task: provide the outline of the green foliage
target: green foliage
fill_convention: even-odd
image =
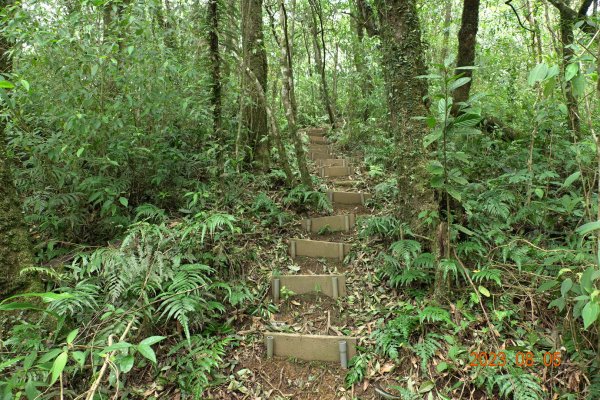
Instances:
[[[326,211],[330,212],[333,210],[331,203],[328,198],[327,195],[321,192],[309,189],[303,185],[298,185],[289,191],[283,199],[284,205],[314,209],[317,211]]]

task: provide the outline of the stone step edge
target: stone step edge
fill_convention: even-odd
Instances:
[[[264,334],[264,343],[266,347],[267,358],[279,357],[292,358],[310,361],[339,362],[342,369],[348,368],[348,361],[356,355],[357,337],[343,336],[315,335],[295,334],[266,331]]]
[[[351,245],[343,242],[332,242],[298,238],[291,238],[289,241],[289,250],[291,258],[295,258],[299,256],[303,256],[317,258],[329,258],[338,259],[339,261],[343,261],[345,257],[350,251]]]
[[[341,274],[322,274],[318,275],[301,274],[297,275],[282,275],[272,276],[271,281],[272,296],[274,303],[279,303],[281,298],[281,288],[285,287],[296,295],[300,295],[310,293],[321,293],[331,298],[336,299],[347,296],[346,281],[345,275]]]

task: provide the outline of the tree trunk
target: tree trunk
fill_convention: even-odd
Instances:
[[[281,95],[284,107],[290,135],[294,143],[296,156],[301,177],[302,183],[312,189],[312,180],[308,169],[302,141],[298,132],[294,107],[295,102],[294,85],[292,63],[292,58],[288,33],[288,20],[284,0],[280,0],[280,24],[283,32],[280,45],[281,51],[281,59],[282,91]]]
[[[396,158],[398,185],[400,189],[399,202],[399,216],[402,221],[411,224],[416,232],[431,233],[429,229],[419,226],[419,215],[423,212],[429,212],[437,210],[433,192],[429,186],[429,176],[427,172],[427,154],[423,146],[423,138],[427,132],[423,123],[415,118],[425,116],[427,112],[423,99],[427,92],[426,81],[417,77],[426,73],[420,27],[416,6],[416,0],[378,0],[378,8],[380,15],[380,25],[379,29],[382,43],[383,66],[387,89],[391,128],[396,141]]]
[[[326,46],[325,48],[323,19],[321,5],[317,0],[308,0],[311,8],[311,29],[315,58],[315,63],[321,82],[321,92],[323,103],[331,125],[335,127],[335,114],[331,102],[326,76],[325,64]]]
[[[20,271],[25,267],[34,265],[28,234],[28,230],[23,218],[21,207],[22,203],[18,197],[12,178],[6,145],[6,138],[5,134],[6,124],[4,116],[0,120],[0,300],[11,295],[26,290],[31,284],[31,280],[19,275]],[[4,36],[0,36],[0,74],[7,74],[11,72],[12,63],[8,52],[10,45]],[[0,10],[5,10],[12,5],[12,1],[0,0]]]
[[[450,28],[452,20],[452,1],[446,1],[445,8],[445,15],[443,29],[443,36],[442,49],[440,55],[440,59],[438,62],[439,64],[443,64],[448,56],[449,48]]]
[[[474,66],[475,61],[476,37],[478,29],[479,12],[480,0],[464,0],[461,22],[461,27],[458,34],[458,51],[456,67]],[[469,98],[472,81],[470,81],[458,88],[453,92],[454,103],[457,107],[453,108],[454,112],[458,111],[458,103],[466,102]],[[457,69],[455,74],[470,78],[473,76],[472,70],[468,69],[463,70]]]
[[[563,71],[565,70],[574,54],[572,47],[574,40],[573,26],[575,22],[568,14],[563,11],[560,11],[560,33],[562,45],[562,57]],[[565,92],[568,114],[568,120],[569,128],[573,131],[575,136],[579,136],[580,130],[580,118],[579,116],[578,101],[573,93],[572,82],[566,82],[565,87]]]
[[[363,49],[364,32],[366,28],[368,34],[370,30],[365,27],[369,26],[369,21],[373,18],[371,9],[365,10],[366,6],[365,0],[355,0],[356,6],[356,17],[354,20],[355,29],[357,36],[357,44],[353,54],[354,63],[360,82],[360,88],[362,100],[362,110],[361,112],[363,121],[367,121],[370,115],[368,100],[373,90],[373,86],[372,77],[368,70],[368,66],[365,60],[364,47]]]
[[[222,174],[224,169],[224,149],[225,143],[222,130],[222,94],[221,71],[221,59],[219,47],[219,17],[218,0],[209,0],[208,7],[208,15],[207,15],[209,30],[208,38],[209,42],[211,66],[211,75],[212,79],[211,86],[211,103],[213,115],[213,133],[214,137],[219,144],[219,148],[217,154],[217,162],[220,173]]]
[[[247,97],[242,110],[242,122],[244,126],[246,144],[252,152],[245,159],[249,162],[255,162],[259,168],[263,170],[267,169],[269,151],[267,142],[268,134],[266,102],[261,101],[261,97],[266,97],[267,79],[267,59],[264,44],[262,13],[262,0],[242,0],[241,4],[242,10],[242,49],[244,66],[250,69],[260,84],[261,93],[257,93],[258,87],[251,81],[244,79],[243,84]]]

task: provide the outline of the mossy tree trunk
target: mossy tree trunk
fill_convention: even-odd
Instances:
[[[268,66],[263,33],[263,16],[262,12],[263,4],[262,0],[241,0],[242,16],[242,48],[244,65],[251,70],[253,74],[259,81],[262,93],[258,93],[255,83],[248,79],[243,79],[244,90],[247,95],[243,105],[241,118],[244,132],[246,133],[243,145],[250,149],[250,154],[245,161],[254,162],[261,169],[267,169],[269,160],[268,131],[266,106],[260,97],[266,96]]]
[[[20,199],[18,197],[12,178],[6,145],[6,137],[5,133],[6,121],[1,118],[0,123],[0,299],[22,291],[28,288],[32,282],[26,277],[20,276],[20,271],[25,267],[33,265],[33,259],[28,234],[28,230],[23,218]],[[0,36],[0,73],[5,76],[11,71],[12,65],[8,52],[10,45],[4,36]],[[0,0],[0,10],[5,10],[13,2],[4,0]]]
[[[437,211],[433,192],[428,183],[429,177],[426,169],[427,155],[423,145],[423,138],[426,133],[426,128],[422,122],[413,118],[427,115],[427,110],[423,99],[427,92],[426,80],[417,77],[426,73],[420,27],[416,6],[416,0],[378,0],[378,9],[380,16],[380,33],[382,45],[384,76],[386,81],[391,128],[396,144],[396,171],[400,190],[399,207],[399,218],[408,223],[417,231],[430,233],[428,228],[421,226],[419,216],[422,212]]]

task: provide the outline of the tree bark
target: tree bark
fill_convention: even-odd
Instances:
[[[217,162],[220,173],[224,173],[224,149],[225,143],[222,130],[222,93],[221,70],[221,59],[219,45],[219,15],[218,0],[209,0],[207,17],[208,21],[209,31],[208,35],[211,66],[211,102],[213,117],[213,133],[214,137],[219,144],[219,148],[217,154]]]
[[[5,130],[7,121],[1,117],[0,122],[0,300],[11,295],[24,291],[31,285],[31,280],[19,275],[22,269],[34,265],[34,261],[29,240],[28,229],[24,221],[21,208],[22,203],[19,198],[12,177],[6,144]],[[4,36],[0,36],[0,73],[6,75],[12,71],[12,62],[8,53],[11,45]],[[0,0],[0,12],[3,12],[12,5],[12,1]]]
[[[442,49],[440,56],[439,64],[443,64],[448,56],[449,49],[450,27],[452,20],[452,1],[446,1],[445,8],[445,12],[443,36]]]
[[[464,0],[461,22],[461,27],[458,34],[458,52],[456,66],[457,68],[474,65],[475,61],[476,37],[478,29],[479,13],[480,0]],[[468,101],[472,80],[457,89],[453,92],[454,104]],[[461,75],[472,79],[473,75],[473,71],[469,69],[462,70],[458,68],[455,72],[456,75]],[[458,111],[458,107],[454,107],[454,113]]]
[[[268,165],[268,146],[267,142],[268,134],[266,102],[261,101],[261,97],[266,97],[267,79],[267,59],[264,43],[262,13],[263,0],[241,0],[242,12],[242,49],[244,66],[250,69],[259,82],[262,93],[257,93],[258,87],[251,81],[244,79],[243,84],[247,97],[242,110],[242,122],[244,126],[245,138],[244,144],[250,148],[251,152],[245,159],[249,162],[255,162],[260,169],[265,170]]]
[[[382,43],[383,67],[387,90],[391,129],[395,137],[397,153],[396,158],[398,185],[400,189],[399,202],[399,218],[414,227],[415,232],[430,232],[419,224],[419,215],[423,212],[429,212],[437,210],[433,192],[429,185],[429,176],[426,169],[427,163],[427,154],[423,146],[423,138],[427,132],[423,123],[415,118],[426,115],[427,111],[423,99],[427,92],[426,81],[417,77],[426,73],[420,27],[415,0],[377,0],[380,24],[379,30]]]
[[[321,5],[317,0],[308,0],[311,8],[311,29],[315,58],[315,63],[321,82],[321,92],[323,103],[329,119],[331,126],[335,126],[335,116],[334,109],[332,106],[326,77],[325,60],[326,50],[324,36],[324,29]]]
[[[294,105],[296,104],[294,86],[292,59],[290,42],[288,34],[288,19],[284,0],[280,0],[280,25],[283,32],[280,45],[281,51],[281,58],[282,91],[281,95],[289,130],[290,135],[294,143],[296,157],[301,177],[302,183],[312,189],[312,180],[308,168],[302,141],[299,135],[297,127],[295,109]]]
[[[576,20],[569,17],[569,13],[559,9],[560,21],[560,34],[562,45],[562,57],[563,71],[565,70],[574,54],[572,47],[574,40],[573,26]],[[580,132],[580,122],[578,102],[573,92],[572,84],[570,81],[565,83],[565,92],[568,114],[568,125],[577,137]]]
[[[355,4],[356,18],[354,18],[354,26],[357,37],[356,47],[353,53],[353,58],[357,74],[360,81],[360,88],[362,100],[362,104],[360,106],[362,109],[361,113],[363,121],[367,121],[370,115],[368,100],[373,90],[373,86],[372,77],[368,70],[368,66],[365,60],[365,52],[363,47],[364,41],[364,35],[365,29],[369,32],[366,28],[370,23],[366,21],[368,17],[371,21],[373,18],[371,9],[369,5],[368,11],[365,11],[365,0],[355,0]]]

